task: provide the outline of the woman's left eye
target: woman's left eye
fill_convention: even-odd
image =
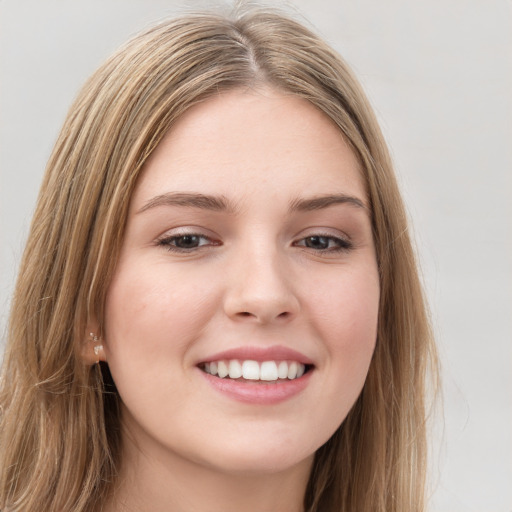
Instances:
[[[299,247],[303,247],[321,252],[328,252],[347,251],[353,248],[353,244],[348,240],[328,235],[311,235],[296,242],[294,245]]]
[[[169,251],[184,252],[192,251],[206,245],[218,245],[204,235],[189,233],[191,234],[187,234],[175,235],[166,237],[158,241],[158,245],[166,247]]]

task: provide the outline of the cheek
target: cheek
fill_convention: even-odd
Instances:
[[[328,280],[323,287],[316,285],[314,297],[311,303],[315,309],[315,317],[319,320],[318,324],[326,333],[330,333],[330,337],[338,338],[341,345],[356,343],[356,339],[373,343],[375,342],[379,304],[380,289],[377,269],[370,266],[370,270],[360,269],[347,272],[336,278]],[[347,335],[351,332],[352,336],[336,336],[343,333]]]
[[[364,382],[376,342],[380,290],[378,276],[376,268],[370,267],[371,271],[356,271],[348,273],[334,285],[325,288],[323,293],[317,293],[312,302],[314,309],[312,322],[324,341],[324,348],[326,352],[328,364],[334,366],[333,371],[328,373],[332,379],[339,381],[331,388],[339,391],[340,386],[351,395],[358,393]]]
[[[121,264],[109,289],[106,302],[105,337],[107,348],[111,360],[122,353],[128,356],[146,358],[152,355],[171,351],[175,353],[184,350],[215,310],[215,301],[212,297],[214,291],[180,273],[171,273],[163,266],[156,264],[144,266],[126,262]]]
[[[188,365],[187,352],[197,339],[215,311],[214,289],[207,288],[198,281],[191,280],[184,272],[171,272],[164,264],[142,264],[126,260],[121,262],[107,294],[105,314],[105,347],[107,360],[112,376],[126,408],[137,419],[136,423],[145,424],[145,418],[155,417],[157,422],[165,422],[169,414],[162,407],[162,397],[175,408],[186,399],[192,387],[180,387],[180,393],[171,396],[154,391],[158,389],[175,389],[178,383],[185,383],[189,374],[182,372]]]

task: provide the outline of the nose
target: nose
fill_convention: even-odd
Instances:
[[[300,303],[293,285],[293,275],[285,257],[279,257],[276,251],[259,251],[240,255],[236,263],[230,266],[227,289],[224,302],[224,311],[234,321],[264,324],[285,323],[291,321],[298,313],[300,309]]]

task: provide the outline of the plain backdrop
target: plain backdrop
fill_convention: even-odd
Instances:
[[[363,84],[377,112],[394,158],[414,229],[443,365],[444,419],[438,413],[433,446],[431,511],[436,512],[512,512],[512,151],[512,2],[508,0],[298,0],[287,4],[292,11],[301,13],[350,63]],[[204,7],[212,2],[145,0],[0,0],[0,332],[3,343],[10,296],[44,167],[67,110],[82,83],[115,48],[147,24],[187,7]]]

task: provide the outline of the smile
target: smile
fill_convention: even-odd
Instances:
[[[268,347],[248,346],[239,347],[208,355],[200,361],[196,365],[205,382],[216,391],[227,398],[253,405],[271,405],[286,401],[301,394],[308,386],[316,369],[316,362],[304,354],[288,347],[279,345],[273,345]]]
[[[308,369],[308,365],[295,361],[280,361],[272,360],[260,362],[255,360],[244,360],[233,359],[229,360],[222,360],[203,363],[200,367],[205,373],[222,378],[226,378],[238,380],[254,381],[275,382],[293,380],[302,377]]]

